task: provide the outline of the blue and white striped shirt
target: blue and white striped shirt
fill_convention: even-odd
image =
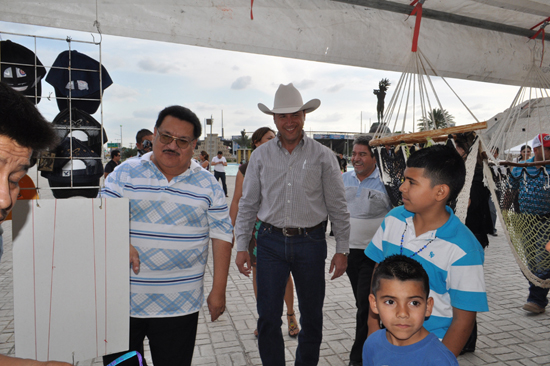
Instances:
[[[416,253],[412,258],[420,262],[428,274],[430,283],[430,292],[429,296],[434,298],[434,306],[431,317],[423,324],[427,330],[435,334],[442,340],[452,321],[453,308],[469,311],[480,312],[489,311],[483,273],[484,252],[478,241],[468,228],[457,218],[449,207],[445,207],[450,216],[447,222],[439,228],[425,233],[417,237],[415,231],[413,220],[414,213],[406,210],[403,205],[390,211],[364,253],[377,263],[394,254],[400,254],[401,239],[404,232],[403,245],[403,254],[410,256]],[[417,252],[435,238],[423,251]]]
[[[185,315],[198,312],[204,301],[203,280],[208,254],[208,245],[211,237],[231,242],[232,238],[232,227],[228,213],[228,208],[223,190],[214,177],[192,160],[190,168],[169,182],[151,160],[151,152],[139,158],[128,160],[120,165],[107,177],[102,194],[109,197],[129,197],[130,211],[130,242],[137,250],[140,256],[140,271],[138,275],[130,271],[130,305],[132,317],[168,317]]]

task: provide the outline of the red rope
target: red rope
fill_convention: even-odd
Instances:
[[[36,272],[35,249],[35,218],[34,203],[31,204],[32,210],[32,226],[33,248],[33,281],[34,303],[34,325],[35,347],[35,359],[38,359],[37,352],[37,332],[36,309]]]
[[[534,26],[529,29],[532,30],[541,25],[545,22],[550,21],[550,17],[547,18]],[[534,37],[531,37],[532,40],[535,36],[532,36]]]
[[[104,216],[105,220],[104,231],[105,241],[104,239],[105,245],[105,267],[104,265],[105,273],[105,330],[104,342],[105,348],[105,354],[107,354],[107,342],[108,344],[107,337],[107,282],[108,284],[107,277],[107,222],[108,224],[107,217],[107,201],[106,198],[103,202],[104,207]]]
[[[410,15],[416,15],[416,19],[413,38],[412,48],[412,52],[417,52],[417,49],[419,33],[422,15],[422,2],[419,2],[419,0],[415,0],[409,5],[414,6],[414,8]]]
[[[57,200],[55,200],[54,209],[54,224],[52,250],[52,264],[51,273],[50,296],[50,307],[49,312],[48,335],[48,342],[47,359],[50,360],[49,354],[50,350],[51,328],[51,319],[52,307],[53,287],[54,267],[55,249],[55,245],[56,223]]]
[[[93,233],[92,231],[93,243],[93,251],[94,273],[94,286],[95,308],[95,313],[96,335],[95,339],[96,341],[96,357],[99,353],[98,336],[98,327],[97,304],[97,285],[96,262],[96,248],[95,243],[96,245],[95,238],[95,219],[94,204],[94,200],[90,200],[92,208],[92,227]]]
[[[251,20],[255,19],[253,17],[253,8],[252,10],[253,6],[254,0],[251,0],[251,8],[250,12]]]
[[[540,26],[539,30],[532,36],[531,35],[530,39],[536,39],[538,35],[542,33],[542,51],[540,67],[542,67],[543,60],[544,56],[544,52],[545,44],[544,45],[545,39],[545,27],[549,24],[548,22],[550,21],[550,17],[549,17],[544,20],[536,25],[530,28],[532,30],[537,27]]]

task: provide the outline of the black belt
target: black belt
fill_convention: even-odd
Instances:
[[[291,237],[293,236],[306,234],[324,226],[326,222],[324,221],[312,227],[306,228],[280,228],[267,223],[263,223],[267,228],[272,230],[278,232],[282,233],[284,236]]]

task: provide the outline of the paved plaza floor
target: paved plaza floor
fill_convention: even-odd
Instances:
[[[532,315],[522,310],[528,291],[528,285],[515,261],[501,230],[498,226],[499,233],[498,237],[490,237],[490,246],[486,249],[485,276],[490,312],[478,314],[478,339],[476,351],[459,357],[460,366],[477,365],[550,365],[550,313]],[[225,313],[215,322],[210,322],[207,306],[203,307],[200,313],[197,338],[193,361],[193,365],[261,365],[256,339],[253,333],[256,326],[257,314],[251,279],[240,274],[234,262],[235,254],[234,250],[227,287],[227,305]],[[319,365],[347,365],[355,331],[355,304],[350,284],[346,275],[331,281],[327,270],[331,259],[327,259],[326,284],[326,295],[324,308],[323,339]],[[13,294],[11,248],[11,222],[3,223],[5,252],[0,265],[0,353],[14,355]],[[286,317],[283,317],[283,332],[286,348],[287,365],[293,365],[298,340],[288,337]],[[210,255],[205,278],[205,288],[208,295],[212,280],[212,260]],[[332,258],[335,247],[334,239],[328,236],[328,258]],[[102,365],[99,358],[78,363],[79,366]],[[229,199],[230,204],[234,185],[234,177],[228,177]],[[299,305],[296,300],[296,311],[299,318]],[[47,198],[46,192],[40,197]]]

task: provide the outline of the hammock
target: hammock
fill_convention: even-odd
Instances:
[[[550,253],[545,250],[545,245],[550,239],[550,156],[543,156],[542,166],[537,166],[533,163],[514,163],[497,160],[490,156],[494,165],[491,171],[493,179],[488,182],[492,185],[493,200],[498,203],[500,219],[506,236],[522,272],[529,281],[539,287],[550,288]],[[511,148],[519,143],[529,145],[531,140],[540,133],[550,133],[550,99],[548,93],[550,81],[534,61],[524,82],[534,81],[538,87],[521,87],[504,117],[494,129],[489,145],[493,148],[497,147],[506,154],[506,158],[511,160]]]

